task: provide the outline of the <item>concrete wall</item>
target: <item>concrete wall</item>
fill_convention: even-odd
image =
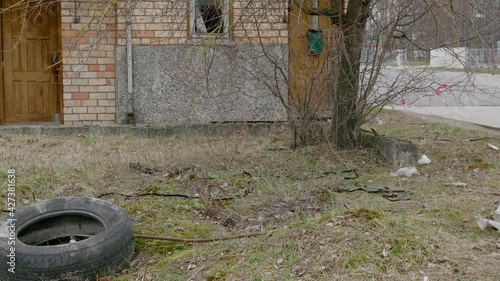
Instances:
[[[472,49],[464,47],[459,48],[453,48],[449,49],[445,48],[433,50],[431,52],[431,58],[430,65],[434,67],[443,67],[463,69],[466,67],[477,68],[486,68],[493,67],[494,63],[493,61],[494,57],[494,50],[490,49]]]
[[[143,124],[165,124],[170,125],[192,123],[205,123],[215,121],[274,121],[286,119],[286,111],[278,96],[284,97],[285,101],[288,94],[286,78],[279,73],[281,69],[286,76],[288,61],[288,48],[286,44],[266,45],[264,54],[260,45],[244,44],[220,45],[185,45],[149,46],[134,46],[133,53],[134,114],[136,123]],[[130,101],[127,91],[126,50],[125,46],[118,46],[116,51],[117,69],[117,124],[126,122],[127,105]],[[276,69],[278,73],[278,83],[275,78]]]
[[[495,50],[489,49],[472,49],[465,47],[458,48],[444,48],[433,50],[431,52],[430,65],[433,67],[442,67],[462,69],[466,67],[477,68],[489,68],[494,66],[496,62],[493,61],[497,55],[494,54]]]
[[[430,59],[430,67],[442,67],[462,69],[465,68],[466,63],[467,59],[467,48],[463,47],[458,48],[443,48],[431,50]]]

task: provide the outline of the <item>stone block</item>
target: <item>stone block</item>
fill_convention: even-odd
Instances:
[[[393,164],[394,169],[405,167],[409,167],[416,166],[417,162],[419,158],[418,151],[418,146],[410,142],[401,140],[394,139],[384,136],[366,134],[362,134],[362,140],[363,144],[374,148],[378,150],[381,155],[389,162]]]

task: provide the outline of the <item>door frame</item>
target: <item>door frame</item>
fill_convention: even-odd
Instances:
[[[1,67],[1,64],[4,60],[3,49],[3,34],[2,23],[3,17],[0,13],[0,49],[3,52],[0,52],[0,79],[1,84],[0,91],[0,126],[5,124],[4,101],[4,82],[3,67]],[[64,124],[63,99],[63,88],[62,81],[63,65],[62,60],[56,67],[56,74],[57,92],[59,103],[59,109],[60,119],[61,125]],[[61,1],[56,1],[56,15],[57,43],[58,49],[57,53],[60,61],[62,57],[62,50],[61,27]],[[0,9],[4,8],[3,7],[3,0],[0,0]]]

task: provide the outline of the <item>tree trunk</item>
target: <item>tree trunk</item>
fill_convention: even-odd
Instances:
[[[357,108],[357,104],[359,92],[360,62],[366,23],[370,10],[370,0],[350,0],[348,5],[347,12],[344,16],[340,26],[340,61],[338,65],[338,85],[336,89],[332,89],[334,97],[334,106],[333,111],[335,115],[334,126],[334,133],[336,140],[337,149],[351,149],[356,147],[359,143],[361,119],[361,114]]]

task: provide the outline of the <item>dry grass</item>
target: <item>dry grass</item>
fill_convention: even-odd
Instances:
[[[200,137],[184,138],[143,138],[132,136],[108,136],[94,135],[59,137],[53,136],[0,135],[0,177],[5,178],[8,167],[17,168],[19,204],[31,204],[35,200],[66,196],[97,196],[105,192],[197,194],[206,200],[152,197],[125,198],[117,195],[105,197],[126,209],[132,218],[137,233],[192,238],[205,238],[263,229],[265,236],[204,244],[186,244],[137,239],[137,253],[130,267],[112,280],[141,280],[145,271],[149,280],[420,280],[427,276],[432,280],[498,280],[498,261],[491,254],[499,251],[496,245],[500,235],[492,230],[480,231],[475,222],[475,215],[487,215],[499,205],[500,153],[487,148],[487,141],[500,146],[500,139],[468,141],[483,137],[498,137],[479,132],[430,123],[395,112],[383,112],[379,119],[385,121],[368,124],[380,133],[413,141],[434,161],[431,165],[418,167],[422,175],[410,179],[389,177],[389,166],[374,151],[367,149],[345,152],[333,151],[328,143],[289,151],[286,133],[257,137],[247,135],[213,138]],[[414,192],[409,201],[390,202],[378,194],[333,192],[337,188],[348,188],[361,184],[384,185],[394,189],[404,189]],[[361,176],[355,180],[344,180],[345,173],[319,177],[325,172],[357,168]],[[247,196],[220,205],[206,198],[240,195],[252,190]],[[128,166],[132,161],[157,170],[152,175]],[[467,182],[467,187],[445,186],[445,182]]]

